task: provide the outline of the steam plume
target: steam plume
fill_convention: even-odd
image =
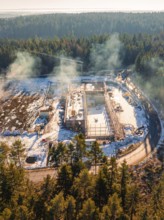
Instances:
[[[140,74],[136,74],[135,79],[137,83],[141,86],[144,91],[156,104],[159,108],[161,113],[163,116],[164,117],[164,76],[164,62],[161,58],[157,57],[154,57],[152,58],[144,64],[148,72],[148,77],[141,76]]]
[[[7,74],[7,78],[12,79],[16,79],[20,80],[21,79],[25,79],[30,77],[35,76],[39,73],[40,61],[40,59],[32,56],[29,53],[25,52],[19,52],[16,54],[16,58],[14,62],[9,67]]]
[[[54,72],[58,80],[60,80],[60,81],[64,83],[62,84],[67,84],[71,83],[73,78],[77,77],[79,75],[78,70],[78,65],[76,61],[74,60],[62,57],[60,61],[60,65],[59,67],[55,67],[53,71],[53,74]]]
[[[91,51],[91,55],[90,60],[91,58],[91,63],[92,67],[96,70],[110,69],[119,68],[121,65],[120,52],[123,47],[123,46],[119,39],[119,35],[117,34],[115,34],[111,36],[110,39],[103,44],[98,44],[93,47]]]

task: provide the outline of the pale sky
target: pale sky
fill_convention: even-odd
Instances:
[[[14,10],[18,9],[36,10],[34,9],[41,10],[46,10],[63,11],[67,12],[74,11],[127,11],[133,11],[131,10],[138,11],[164,11],[164,0],[0,0],[0,10]]]

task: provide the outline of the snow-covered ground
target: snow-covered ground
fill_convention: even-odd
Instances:
[[[136,103],[136,99],[135,102],[135,106],[134,104],[130,104],[127,100],[123,95],[126,92],[116,87],[112,87],[113,99],[115,103],[120,105],[122,109],[122,111],[116,112],[116,114],[121,124],[124,125],[125,135],[126,133],[125,139],[122,141],[113,142],[109,144],[103,145],[101,146],[105,155],[109,156],[115,155],[118,149],[123,148],[121,149],[125,149],[132,144],[136,143],[143,140],[147,134],[148,130],[147,131],[148,121],[146,114],[143,108],[140,104],[141,103]],[[141,127],[144,126],[143,134],[141,135],[136,135],[131,132],[137,129]]]
[[[126,150],[131,144],[134,144],[141,141],[145,136],[145,134],[141,135],[143,136],[138,136],[130,135],[126,136],[126,138],[122,141],[113,142],[108,144],[102,145],[101,146],[101,147],[103,151],[106,156],[110,157],[115,155],[118,149]]]
[[[17,139],[21,140],[25,148],[25,153],[26,157],[33,156],[34,156],[38,159],[37,160],[34,164],[30,164],[26,163],[24,165],[25,168],[29,168],[29,169],[33,168],[46,167],[47,158],[48,154],[48,142],[52,140],[53,141],[58,141],[71,140],[76,134],[77,133],[64,129],[59,128],[61,127],[55,127],[53,132],[48,133],[43,135],[38,135],[37,133],[29,134],[27,132],[21,135],[16,137],[10,136],[0,136],[0,142],[4,142],[8,143],[9,146],[12,146],[12,143]]]
[[[37,160],[34,164],[29,164],[25,163],[25,167],[29,169],[33,168],[44,167],[46,166],[47,159],[48,153],[48,141],[60,141],[71,140],[76,134],[75,132],[66,129],[62,127],[61,120],[59,116],[62,111],[59,101],[60,92],[57,87],[54,92],[53,102],[52,105],[53,109],[52,111],[53,115],[50,121],[45,128],[45,133],[41,135],[34,133],[30,134],[26,132],[16,137],[10,136],[0,136],[0,141],[4,141],[11,145],[17,138],[20,139],[25,146],[26,150],[26,156],[36,156]],[[113,100],[115,103],[120,105],[123,111],[116,113],[120,122],[126,126],[126,136],[125,140],[111,143],[102,146],[104,153],[108,156],[114,155],[119,148],[127,148],[130,144],[139,142],[144,138],[147,133],[146,128],[148,124],[148,120],[146,116],[145,112],[139,102],[137,105],[130,104],[127,99],[123,95],[124,92],[121,88],[120,90],[116,87],[111,87],[113,94]],[[104,105],[98,105],[95,107],[88,107],[88,127],[93,127],[95,128],[94,132],[99,136],[104,132],[108,134],[111,132],[110,127],[110,122],[105,109]],[[27,79],[26,81],[20,81],[16,83],[15,90],[15,94],[19,95],[20,91],[29,91],[30,93],[34,93],[38,92],[44,94],[47,90],[48,82],[52,79],[48,78],[35,78],[31,79]],[[145,129],[142,135],[133,135],[130,129],[134,130],[144,125]],[[36,118],[34,124],[40,124],[44,122],[44,119]],[[36,106],[34,102],[31,106],[30,104],[28,111],[32,111]],[[106,129],[100,131],[100,127],[104,127]],[[97,134],[98,130],[102,133],[101,134]],[[55,82],[55,78],[51,81]],[[81,101],[79,108],[81,108]],[[79,81],[82,78],[78,78]]]
[[[89,107],[88,110],[87,118],[88,124],[88,131],[87,135],[90,136],[105,136],[110,135],[111,131],[109,118],[107,114],[106,109],[104,105],[98,105],[94,107]]]
[[[13,81],[9,80],[8,79],[7,84],[11,84],[10,88],[12,88],[12,92],[13,92],[16,94],[20,92],[21,91],[28,92],[32,94],[32,93],[36,93],[39,92],[40,94],[44,94],[47,90],[48,85],[50,85],[50,84],[55,88],[54,91],[54,96],[55,94],[60,96],[63,89],[65,89],[67,86],[68,85],[62,82],[57,81],[56,77],[50,77],[48,78],[28,78],[24,80],[17,80]]]
[[[118,104],[121,106],[123,111],[122,112],[118,112],[116,113],[120,123],[123,124],[130,124],[135,127],[137,127],[137,123],[135,115],[134,107],[128,103],[128,102],[123,96],[122,90],[116,89],[118,88],[115,88],[112,90],[113,94],[113,100]]]
[[[147,121],[145,112],[143,108],[138,104],[140,103],[134,103],[138,105],[137,106],[133,106],[135,105],[129,103],[125,97],[123,97],[123,91],[118,89],[119,88],[113,88],[112,93],[113,91],[113,99],[115,102],[116,103],[120,105],[123,111],[119,112],[116,113],[120,123],[124,125],[128,124],[133,126],[134,128],[138,128],[144,125],[147,125]]]
[[[83,120],[84,117],[83,112],[84,111],[83,106],[83,95],[81,91],[75,91],[77,92],[73,92],[69,97],[68,102],[67,115],[67,119],[72,120],[70,119],[75,118],[72,116],[76,115],[76,119],[79,120]]]
[[[5,135],[0,134],[0,142],[6,142],[10,147],[15,140],[20,139],[25,148],[25,152],[26,158],[31,156],[32,157],[36,157],[37,159],[35,163],[31,164],[25,162],[24,167],[28,169],[43,167],[46,167],[48,152],[48,147],[49,149],[48,143],[50,140],[55,141],[60,141],[71,140],[76,134],[75,132],[62,128],[60,123],[59,112],[62,111],[59,104],[59,98],[61,94],[61,90],[59,93],[59,88],[55,86],[54,93],[54,100],[52,105],[53,109],[53,116],[50,121],[46,126],[47,132],[44,134],[39,135],[36,133],[27,133],[27,131],[20,131],[16,133],[16,131],[13,132],[9,131],[5,128]],[[37,93],[41,94],[45,94],[47,90],[50,80],[54,81],[54,79],[46,78],[31,78],[33,79],[28,79],[20,81],[16,81],[12,82],[8,81],[7,84],[10,85],[10,89],[15,97],[21,95],[23,91],[31,95],[35,95]],[[40,103],[44,100],[39,99],[29,105],[27,111],[29,114],[37,107],[38,103]],[[46,124],[45,119],[38,118],[37,116],[33,123],[35,125],[42,124]],[[11,117],[16,117],[13,113]],[[3,131],[1,129],[0,133]],[[11,136],[15,134],[16,136]],[[33,127],[33,125],[30,126]]]

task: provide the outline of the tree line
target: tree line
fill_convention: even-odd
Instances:
[[[82,160],[85,150],[84,138],[81,134],[75,138],[76,142],[75,149],[69,151],[76,153],[73,160],[68,160],[66,164],[63,159],[57,160],[56,158],[51,157],[55,165],[58,160],[57,172],[57,178],[53,178],[48,176],[40,183],[34,184],[27,179],[25,172],[20,165],[20,158],[23,154],[23,146],[20,141],[15,142],[11,152],[7,145],[3,143],[0,144],[0,156],[1,160],[0,167],[0,220],[36,220],[46,219],[53,220],[103,220],[148,220],[152,219],[157,220],[162,220],[164,216],[164,212],[163,208],[164,204],[164,179],[162,175],[162,167],[158,166],[155,170],[150,167],[146,167],[141,171],[136,173],[136,169],[129,168],[125,161],[119,167],[115,158],[113,157],[109,160],[105,160],[96,175],[90,173],[86,163]],[[101,149],[96,141],[91,147],[90,153],[94,156],[96,151],[102,160],[104,155],[100,153]],[[63,152],[64,146],[59,146],[59,151]],[[52,151],[50,155],[60,155],[56,152]],[[93,156],[92,163],[95,164],[95,157]],[[9,162],[9,156],[12,156],[12,160]],[[70,147],[64,150],[67,151]]]
[[[43,40],[37,37],[26,40],[22,40],[0,39],[0,69],[6,69],[14,60],[18,51],[25,51],[30,53],[31,55],[40,57],[42,61],[42,66],[40,69],[41,74],[51,72],[54,66],[59,65],[59,60],[52,57],[41,55],[38,53],[44,53],[49,55],[70,57],[75,59],[79,59],[83,61],[83,70],[86,71],[92,68],[91,58],[91,54],[92,50],[97,44],[102,45],[110,39],[111,35],[105,35],[97,36],[95,35],[90,37],[84,38],[68,37],[60,38],[56,37],[51,40]],[[131,65],[135,65],[136,70],[146,75],[146,74],[150,73],[150,69],[146,63],[150,61],[152,57],[160,57],[163,61],[164,55],[164,33],[163,32],[151,35],[145,34],[136,34],[132,35],[126,34],[120,34],[119,39],[123,46],[119,52],[119,56],[122,63],[122,67],[127,67]]]
[[[54,39],[44,40],[40,38],[31,38],[27,40],[22,40],[0,39],[0,74],[5,74],[7,71],[10,64],[15,60],[17,52],[20,51],[25,52],[23,51],[29,52],[30,56],[36,57],[40,58],[41,62],[39,66],[39,76],[51,73],[55,74],[53,70],[60,65],[60,60],[52,56],[60,57],[61,56],[67,57],[75,59],[80,59],[83,63],[83,71],[86,72],[91,70],[91,69],[95,70],[96,75],[96,70],[91,58],[92,53],[97,44],[99,48],[111,39],[111,35],[106,34],[100,36],[96,35],[88,37],[83,38],[69,37],[65,37],[61,38],[55,37]],[[118,52],[119,59],[121,64],[119,67],[123,68],[132,67],[134,71],[138,72],[137,77],[139,76],[139,84],[146,88],[146,92],[150,95],[152,99],[159,99],[163,107],[163,100],[162,98],[163,94],[164,72],[163,73],[164,57],[164,32],[153,34],[146,34],[142,33],[138,34],[127,34],[127,33],[119,35],[119,40],[122,45],[121,49]],[[39,53],[50,55],[51,56],[47,56]],[[103,60],[107,59],[105,56]],[[153,88],[159,88],[154,90]]]

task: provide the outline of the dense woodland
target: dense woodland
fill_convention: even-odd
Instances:
[[[47,73],[51,72],[52,68],[59,63],[57,59],[40,55],[38,53],[45,53],[51,55],[58,56],[62,55],[76,59],[79,58],[84,63],[83,65],[84,71],[89,70],[93,67],[90,61],[90,55],[93,48],[98,44],[103,45],[106,41],[110,39],[110,35],[102,35],[100,36],[94,36],[86,38],[82,38],[68,37],[60,38],[56,37],[51,40],[44,40],[40,38],[36,38],[25,40],[20,40],[0,39],[0,68],[5,69],[13,62],[18,51],[26,51],[30,53],[34,56],[39,56],[42,60],[42,65],[41,72]],[[145,34],[133,34],[135,35],[122,34],[118,37],[123,46],[119,53],[123,68],[131,65],[135,65],[136,69],[146,75],[150,71],[147,69],[147,63],[154,57],[158,57],[164,60],[164,32],[159,33],[151,35]]]
[[[115,157],[108,160],[104,156],[97,142],[93,143],[91,147],[86,146],[82,135],[75,136],[76,144],[70,144],[66,146],[61,143],[50,151],[51,160],[52,166],[56,166],[57,178],[46,177],[42,183],[32,183],[27,179],[25,171],[21,168],[22,160],[24,156],[23,146],[19,140],[15,142],[10,151],[6,144],[0,143],[0,155],[1,159],[0,168],[0,220],[50,220],[111,220],[162,220],[164,217],[164,176],[162,176],[162,167],[161,163],[155,166],[150,166],[140,167],[140,172],[137,167],[133,168],[128,167],[125,161],[121,166],[117,165]],[[89,172],[89,168],[92,164],[94,168],[100,162],[103,164],[96,175]],[[83,162],[83,157],[87,158],[87,162]]]
[[[66,36],[85,37],[96,35],[109,34],[117,32],[118,33],[127,33],[131,34],[142,33],[146,33],[150,34],[155,33],[159,33],[164,30],[164,13],[159,13],[92,13],[70,14],[53,14],[30,16],[24,16],[16,18],[2,19],[0,21],[0,38],[5,38],[24,39],[33,38],[37,36],[43,38],[54,38],[55,36],[62,37]]]

